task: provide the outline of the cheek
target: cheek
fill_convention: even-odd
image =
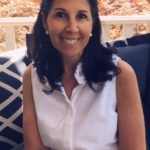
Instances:
[[[92,32],[92,28],[84,28],[84,36],[87,41],[88,41]]]
[[[88,37],[90,37],[90,35],[92,32],[92,24],[88,24],[84,26],[82,30],[83,30],[85,35]]]
[[[56,24],[53,20],[51,23],[48,23],[48,28],[49,34],[53,35],[53,36],[58,34],[60,29],[60,28],[57,22]]]
[[[58,29],[57,25],[53,24],[50,24],[48,27],[49,36],[52,43],[53,44],[55,45],[57,43],[59,35],[59,27]]]
[[[49,30],[49,37],[52,44],[55,48],[57,48],[58,42],[59,42],[57,33],[53,31],[51,33]]]

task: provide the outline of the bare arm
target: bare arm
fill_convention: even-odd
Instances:
[[[29,66],[25,72],[23,76],[23,108],[24,106],[23,113],[23,122],[24,138],[24,142],[25,150],[45,150],[48,149],[44,147],[41,140],[38,130],[36,119],[36,116],[34,104],[32,91],[31,78],[31,66]]]
[[[118,63],[118,67],[121,68],[121,72],[120,75],[117,76],[117,102],[118,120],[118,124],[119,144],[119,150],[146,150],[145,132],[144,121],[143,112],[142,110],[140,97],[137,83],[136,76],[133,70],[128,64],[123,61],[121,61]]]

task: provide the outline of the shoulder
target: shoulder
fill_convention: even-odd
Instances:
[[[30,76],[31,75],[32,65],[31,63],[29,66],[28,65],[24,72],[23,77],[24,78],[25,76],[25,78]]]
[[[122,103],[125,104],[123,103],[130,101],[128,102],[132,102],[132,99],[138,99],[140,98],[139,93],[138,85],[136,75],[133,69],[129,64],[124,61],[120,60],[118,63],[118,69],[119,67],[121,71],[120,73],[116,78],[116,86],[117,98],[118,96],[117,101],[118,103]]]
[[[116,77],[116,88],[117,104],[117,109],[125,110],[130,109],[131,111],[131,108],[135,108],[135,105],[139,103],[140,103],[141,99],[140,100],[140,95],[137,80],[136,75],[132,67],[127,63],[121,60],[121,61],[118,62],[118,66],[121,70],[120,74]]]
[[[117,64],[117,66],[121,71],[119,75],[117,77],[117,82],[121,83],[122,82],[130,81],[133,82],[130,80],[136,80],[136,76],[135,72],[131,66],[126,62],[122,60],[119,60]]]
[[[23,84],[30,80],[31,80],[31,76],[32,64],[30,64],[26,69],[24,72],[23,77]]]

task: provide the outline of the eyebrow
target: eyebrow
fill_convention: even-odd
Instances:
[[[66,11],[65,9],[61,8],[55,8],[56,12],[57,10]]]
[[[79,10],[80,13],[88,13],[88,11],[86,10]]]
[[[67,12],[68,11],[62,8],[55,8],[55,11],[63,11]],[[88,13],[88,11],[86,10],[79,10],[80,13]]]

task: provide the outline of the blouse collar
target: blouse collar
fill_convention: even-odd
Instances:
[[[86,82],[82,67],[82,63],[80,62],[77,66],[75,71],[74,76],[77,81],[78,84],[80,85],[84,85]],[[45,76],[45,83],[43,85],[43,90],[46,91],[50,91],[52,89],[50,85],[49,84],[48,80]],[[62,83],[61,82],[57,82],[57,84],[62,85]]]
[[[85,78],[82,67],[82,63],[80,62],[77,66],[75,71],[74,76],[78,83],[79,84],[85,84],[86,82]]]

